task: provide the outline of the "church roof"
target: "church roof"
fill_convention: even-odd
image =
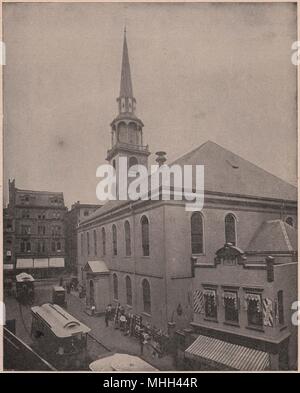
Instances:
[[[173,162],[173,164],[184,165],[204,165],[204,187],[205,191],[218,192],[246,196],[271,198],[297,201],[297,189],[292,185],[259,167],[247,160],[211,141],[208,141]]]
[[[120,97],[133,97],[133,93],[131,76],[130,65],[129,60],[127,43],[126,36],[126,30],[124,33],[123,51],[122,62],[121,78],[120,89]]]
[[[249,244],[247,248],[247,252],[290,252],[297,251],[297,231],[293,227],[278,218],[277,220],[270,220],[266,221],[262,224],[254,235]]]
[[[204,188],[206,192],[224,193],[228,195],[237,195],[245,197],[266,198],[297,201],[297,189],[290,184],[230,151],[211,141],[208,141],[193,150],[177,159],[170,165],[177,164],[181,166],[186,165],[204,165]],[[86,220],[82,220],[83,223],[106,213],[128,203],[128,201],[109,201],[91,214]],[[195,171],[193,171],[193,177],[195,177]],[[195,178],[193,178],[193,183],[195,182]]]

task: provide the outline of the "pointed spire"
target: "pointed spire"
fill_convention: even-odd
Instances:
[[[127,43],[126,36],[126,25],[124,28],[124,37],[123,48],[122,67],[121,74],[120,93],[120,97],[124,97],[133,98],[133,93],[130,68],[129,60]]]

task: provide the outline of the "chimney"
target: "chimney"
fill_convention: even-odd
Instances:
[[[166,156],[166,152],[162,151],[158,151],[160,152],[156,152],[156,162],[157,162],[159,166],[161,166],[165,163],[167,159]]]

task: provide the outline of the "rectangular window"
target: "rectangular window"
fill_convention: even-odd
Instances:
[[[104,228],[102,228],[102,248],[103,256],[107,255],[106,254],[106,233]]]
[[[279,324],[284,324],[284,309],[283,296],[283,292],[284,291],[280,290],[277,295],[278,307],[278,320]]]
[[[263,325],[262,303],[261,295],[256,293],[247,293],[245,296],[245,304],[247,311],[248,322],[249,326],[253,326],[262,327]]]
[[[208,318],[213,319],[217,319],[217,297],[216,290],[212,289],[205,289],[204,292],[204,298],[205,316]]]
[[[20,250],[21,252],[25,252],[25,243],[26,242],[22,241],[20,246]]]
[[[59,242],[57,242],[56,249],[57,247],[57,252],[61,252],[61,243]]]
[[[225,315],[225,321],[228,322],[238,323],[239,319],[238,310],[238,299],[237,292],[228,291],[224,291],[223,299],[224,303]]]
[[[21,233],[24,234],[30,234],[31,232],[31,227],[28,225],[22,225],[21,228]]]
[[[28,242],[26,244],[26,250],[27,252],[31,252],[31,244],[32,243]]]
[[[113,225],[112,228],[112,235],[113,245],[112,243],[113,247],[113,255],[116,256],[117,254],[117,230],[115,225]]]
[[[87,232],[87,254],[90,255],[90,247],[89,236],[89,232]]]
[[[81,234],[81,256],[83,256],[83,234]]]
[[[38,226],[38,234],[41,235],[45,235],[46,231],[46,230],[45,226]]]
[[[96,230],[93,231],[94,241],[94,252],[96,256],[97,254],[97,235]]]

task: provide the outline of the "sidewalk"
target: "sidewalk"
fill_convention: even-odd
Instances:
[[[77,295],[71,293],[67,295],[68,311],[82,322],[91,328],[91,333],[95,338],[101,342],[112,351],[124,353],[139,356],[160,370],[165,371],[169,371],[174,370],[172,357],[168,355],[161,358],[153,358],[151,349],[146,344],[144,347],[143,356],[140,356],[140,344],[138,339],[134,337],[124,336],[120,330],[114,329],[112,321],[110,322],[110,326],[106,328],[105,323],[104,316],[97,317],[88,315],[85,311],[86,308],[84,299],[80,299]]]

